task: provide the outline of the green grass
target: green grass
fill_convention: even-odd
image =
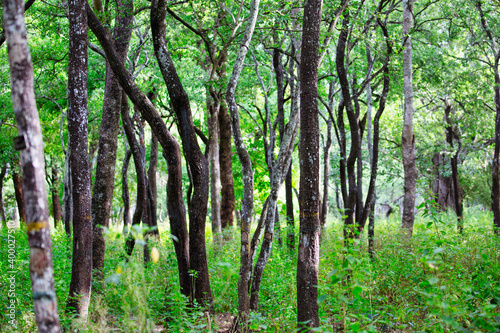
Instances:
[[[500,240],[493,236],[491,213],[469,209],[465,217],[465,231],[463,235],[457,234],[455,214],[439,213],[432,210],[417,217],[413,238],[408,241],[399,232],[400,221],[396,218],[376,220],[376,253],[374,261],[368,257],[365,235],[347,249],[343,246],[342,231],[339,221],[332,222],[323,234],[320,259],[319,295],[321,326],[317,331],[328,332],[499,332],[500,325]],[[237,285],[239,266],[239,237],[235,229],[231,239],[218,248],[212,247],[211,234],[207,230],[207,245],[215,314],[211,315],[199,308],[191,309],[186,306],[186,301],[179,291],[175,254],[167,230],[161,226],[161,243],[154,244],[160,251],[160,262],[143,267],[141,246],[137,246],[129,262],[124,261],[123,243],[124,239],[120,232],[109,232],[107,242],[105,269],[106,281],[104,285],[94,284],[88,322],[82,323],[64,314],[71,273],[71,243],[67,240],[63,230],[57,229],[52,232],[55,283],[62,325],[65,331],[96,332],[151,332],[155,331],[176,332],[215,332],[218,321],[214,318],[222,314],[237,314]],[[296,328],[296,253],[275,245],[263,277],[259,310],[250,317],[252,330],[264,332],[293,332]],[[29,277],[29,252],[25,230],[15,231],[16,243],[16,317],[24,332],[37,332],[31,300],[31,287]],[[0,266],[0,332],[11,332],[7,319],[8,289],[7,232],[1,229]]]

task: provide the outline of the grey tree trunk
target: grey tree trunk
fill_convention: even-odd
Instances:
[[[220,102],[214,92],[211,96],[207,96],[208,121],[209,139],[209,151],[210,173],[211,214],[211,220],[213,240],[214,244],[222,244],[221,212],[221,200],[220,196],[221,192],[219,143],[219,121],[218,119],[220,107]]]
[[[241,221],[241,234],[240,239],[241,243],[240,254],[240,268],[238,286],[238,315],[240,321],[245,322],[248,317],[250,310],[249,287],[250,278],[252,267],[252,256],[250,252],[250,230],[253,212],[253,189],[254,183],[252,163],[244,142],[241,132],[238,108],[235,98],[235,92],[249,45],[252,38],[259,10],[260,0],[252,0],[250,7],[250,14],[245,31],[234,65],[233,69],[226,92],[226,99],[231,118],[231,125],[234,141],[242,168],[243,177],[243,191]]]
[[[63,219],[65,231],[68,238],[71,236],[71,229],[73,217],[73,201],[72,194],[71,171],[71,165],[70,158],[71,152],[69,143],[68,139],[68,148],[66,152],[65,162],[64,179],[63,205]]]
[[[410,32],[412,24],[413,0],[403,0],[403,64],[404,86],[404,119],[402,137],[402,156],[404,171],[404,196],[402,222],[402,227],[411,238],[413,230],[417,174],[415,150],[415,141],[413,131],[413,78],[412,65],[411,36]]]
[[[87,69],[88,65],[87,30],[87,17],[85,9],[86,2],[82,0],[69,0],[69,29],[70,33],[68,63],[68,124],[72,187],[73,209],[73,249],[72,272],[66,312],[74,312],[84,319],[87,317],[91,291],[92,269],[92,223],[91,200],[91,184],[88,145]]]
[[[7,41],[10,67],[12,103],[19,134],[17,150],[21,150],[21,164],[23,172],[23,185],[26,208],[26,217],[28,242],[30,249],[30,275],[32,286],[34,309],[38,331],[44,333],[61,332],[57,306],[57,300],[54,287],[51,238],[48,220],[49,214],[44,168],[43,147],[43,140],[33,87],[33,70],[29,48],[26,37],[27,33],[24,21],[23,1],[18,0],[4,0],[3,5],[3,25]]]

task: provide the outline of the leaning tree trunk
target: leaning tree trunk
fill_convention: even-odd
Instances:
[[[402,223],[402,228],[406,231],[407,235],[411,237],[413,231],[414,217],[417,171],[416,166],[415,147],[415,143],[413,131],[413,81],[412,64],[411,37],[410,33],[412,22],[413,0],[403,0],[403,39],[404,43],[403,60],[404,88],[404,119],[402,137],[402,156],[404,171],[404,197]]]
[[[301,102],[300,120],[301,128],[299,147],[300,171],[299,201],[300,211],[300,226],[297,271],[297,319],[299,327],[319,327],[318,305],[317,300],[318,284],[320,223],[319,218],[319,142],[318,77],[319,45],[319,36],[321,20],[322,0],[310,0],[305,3],[300,70]]]
[[[88,146],[88,121],[87,88],[88,53],[87,44],[87,16],[85,10],[85,0],[71,0],[68,2],[69,8],[69,29],[70,33],[68,63],[68,123],[71,172],[73,207],[73,251],[72,272],[66,312],[76,312],[82,319],[87,317],[91,291],[92,269],[92,223],[91,200],[91,185]]]
[[[185,208],[182,193],[182,172],[180,148],[176,140],[168,130],[163,120],[151,102],[135,83],[131,75],[124,67],[114,49],[113,45],[107,32],[93,12],[88,4],[86,7],[90,27],[98,39],[105,53],[110,65],[122,88],[151,127],[163,149],[163,155],[168,165],[167,202],[170,220],[170,227],[172,234],[176,239],[174,246],[177,257],[180,284],[181,292],[186,296],[191,297],[191,282],[189,256],[189,241],[186,224],[185,215]]]
[[[105,236],[103,228],[108,228],[113,196],[118,137],[122,96],[122,90],[108,63],[106,63],[106,76],[102,115],[99,139],[99,144],[92,200],[93,230],[93,263],[94,277],[101,281],[103,277],[103,273],[105,250]],[[133,0],[117,0],[116,5],[116,23],[114,29],[114,45],[121,61],[125,61],[132,32]]]
[[[26,217],[28,242],[30,249],[30,276],[32,284],[34,310],[38,331],[44,333],[61,332],[57,306],[57,300],[54,285],[52,255],[52,248],[50,235],[48,201],[45,182],[43,150],[43,140],[33,87],[33,69],[28,44],[23,12],[23,1],[17,0],[4,0],[3,5],[3,25],[7,40],[10,67],[12,103],[19,134],[17,141],[16,149],[21,150],[21,164],[23,176],[23,186],[26,209]]]
[[[208,270],[208,266],[206,254],[205,233],[209,186],[209,173],[208,162],[199,146],[193,123],[188,95],[183,87],[167,48],[165,19],[166,15],[166,0],[153,0],[151,7],[151,24],[155,54],[172,103],[173,109],[177,116],[179,130],[183,145],[183,149],[191,172],[193,183],[193,193],[190,201],[196,203],[189,206],[190,269],[194,272],[193,278],[194,282],[194,296],[200,305],[211,307],[212,299]]]

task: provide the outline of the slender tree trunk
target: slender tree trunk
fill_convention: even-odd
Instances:
[[[114,49],[107,32],[93,12],[88,4],[86,7],[91,29],[98,39],[104,51],[112,69],[122,88],[151,127],[163,149],[163,155],[168,164],[167,203],[170,220],[170,227],[172,234],[176,239],[174,246],[177,257],[181,292],[188,297],[192,297],[189,256],[189,241],[186,224],[185,215],[185,208],[182,193],[182,173],[180,148],[175,138],[171,135],[161,117],[145,94],[138,88],[129,72],[124,67]]]
[[[123,93],[121,105],[121,113],[124,129],[130,148],[134,162],[137,178],[137,193],[136,206],[132,220],[132,226],[139,226],[145,210],[146,202],[146,175],[143,156],[140,145],[135,136],[133,123],[129,115],[129,110],[127,98]],[[125,250],[128,256],[132,254],[135,244],[134,229],[128,235],[125,246]]]
[[[131,150],[126,147],[126,151],[125,156],[122,167],[122,197],[124,208],[124,229],[127,233],[131,223],[130,216],[130,199],[129,194],[128,179],[127,174],[130,161],[132,154]]]
[[[199,147],[193,123],[188,95],[183,87],[167,48],[165,19],[166,13],[166,0],[153,0],[151,8],[151,24],[155,54],[164,80],[166,84],[173,108],[178,120],[178,126],[183,145],[183,149],[190,168],[193,181],[193,193],[191,200],[197,204],[189,206],[189,239],[190,269],[195,272],[193,277],[195,298],[200,305],[211,307],[212,299],[208,270],[205,239],[205,228],[207,211],[209,187],[209,174],[208,161]]]
[[[499,174],[500,142],[500,76],[498,68],[499,64],[499,56],[496,54],[494,71],[495,75],[495,84],[494,88],[495,94],[496,116],[495,121],[495,145],[492,166],[492,190],[491,194],[492,202],[492,208],[494,215],[494,228],[496,234],[500,234],[500,178]]]
[[[33,296],[34,310],[38,331],[42,333],[61,332],[57,306],[57,300],[54,287],[52,256],[52,248],[50,235],[48,202],[45,181],[43,150],[43,140],[33,87],[33,70],[28,43],[26,38],[27,34],[24,19],[23,1],[17,0],[4,0],[3,5],[3,25],[7,41],[10,67],[12,104],[22,145],[15,148],[21,151],[21,163],[23,178],[23,192],[26,205],[26,217],[28,242],[30,249],[30,274]]]
[[[323,161],[323,199],[322,203],[320,219],[320,223],[323,228],[326,226],[326,221],[328,216],[329,194],[329,175],[330,153],[330,149],[332,142],[332,124],[333,120],[330,114],[327,123],[327,136],[324,148]],[[329,97],[328,101],[330,110],[334,109],[333,108],[334,86],[334,81],[331,81],[329,87]]]
[[[220,107],[220,102],[215,93],[212,93],[214,89],[211,89],[211,96],[207,96],[208,121],[209,139],[209,151],[210,173],[211,214],[211,219],[213,240],[214,244],[222,244],[221,213],[220,211],[221,207],[220,191],[221,192],[220,170],[219,157],[219,123],[218,118]]]
[[[220,106],[219,117],[219,128],[220,132],[219,151],[220,176],[221,186],[221,213],[220,211],[221,226],[223,230],[233,227],[235,204],[235,200],[233,180],[232,159],[232,150],[231,139],[232,135],[231,130],[231,121],[229,113],[223,101],[222,101]]]
[[[87,16],[85,10],[85,0],[69,0],[69,28],[70,34],[68,64],[68,119],[69,143],[71,170],[73,207],[73,252],[72,271],[67,308],[67,312],[76,312],[82,319],[87,317],[91,291],[92,269],[92,224],[91,201],[91,185],[88,146],[88,118],[87,95],[87,68],[88,64],[87,43]]]
[[[7,164],[3,164],[0,171],[0,219],[2,223],[2,226],[4,229],[7,228],[5,210],[3,196],[3,183],[5,178],[7,174]]]
[[[106,63],[106,76],[103,107],[99,139],[99,144],[92,200],[93,230],[93,263],[94,277],[102,281],[105,253],[105,236],[103,228],[108,228],[114,188],[116,159],[122,95],[122,90],[109,65]],[[127,54],[129,41],[132,33],[133,7],[133,0],[117,0],[116,5],[116,23],[114,29],[114,46],[122,62],[124,62]]]
[[[297,321],[300,328],[319,326],[319,319],[317,297],[318,280],[320,223],[318,214],[320,193],[319,188],[319,139],[318,80],[319,44],[319,36],[321,20],[322,0],[310,0],[305,3],[300,70],[301,100],[301,107],[300,118],[301,130],[299,147],[300,171],[300,185],[299,189],[300,203],[300,230],[297,269]]]
[[[411,37],[410,32],[412,24],[413,0],[403,0],[403,39],[404,43],[403,60],[404,86],[404,118],[402,138],[402,156],[404,171],[404,197],[402,223],[402,227],[411,238],[413,230],[417,173],[415,151],[415,141],[413,131],[413,79],[412,66]]]
[[[153,132],[152,135],[150,150],[150,158],[148,172],[148,178],[149,192],[148,197],[150,204],[151,208],[150,213],[150,227],[157,228],[151,232],[155,237],[159,237],[158,225],[157,206],[157,183],[156,178],[157,174],[158,152],[158,148],[159,142]]]
[[[252,268],[252,255],[250,251],[250,230],[253,212],[253,191],[254,183],[252,163],[244,142],[241,132],[238,108],[235,98],[235,93],[239,78],[250,42],[252,38],[258,14],[260,0],[252,0],[250,7],[250,14],[242,41],[235,62],[226,92],[226,99],[231,118],[231,123],[233,138],[242,168],[243,195],[242,202],[240,248],[240,268],[238,286],[238,315],[242,323],[246,321],[250,312],[249,285]]]
[[[66,234],[69,238],[71,235],[71,228],[73,217],[73,201],[72,194],[71,171],[71,162],[70,158],[71,154],[71,148],[70,150],[69,139],[68,141],[68,149],[66,152],[65,162],[64,179],[63,205],[64,215],[64,226]]]
[[[21,170],[18,171],[19,165],[19,160],[16,159],[16,166],[13,166],[12,171],[12,177],[14,188],[15,196],[21,223],[26,223],[27,219],[25,206],[25,202],[23,192]]]
[[[52,198],[53,218],[54,220],[54,227],[57,227],[57,225],[61,220],[61,207],[59,191],[59,182],[58,171],[56,166],[52,166],[52,186],[51,190]]]

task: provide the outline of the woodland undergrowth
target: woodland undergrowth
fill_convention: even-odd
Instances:
[[[400,220],[396,217],[376,219],[375,257],[368,256],[366,235],[344,247],[341,224],[336,218],[323,232],[321,247],[319,295],[321,326],[319,332],[500,332],[500,240],[493,235],[491,213],[471,208],[465,211],[463,234],[457,233],[455,214],[438,212],[432,208],[422,207],[415,224],[413,237],[410,241],[400,233]],[[65,331],[94,332],[226,332],[228,326],[220,317],[230,321],[237,311],[237,285],[239,265],[239,237],[236,230],[227,234],[223,245],[216,247],[212,246],[212,236],[207,228],[207,243],[211,284],[214,300],[212,313],[198,307],[188,307],[186,299],[179,291],[175,253],[166,223],[160,225],[161,241],[149,245],[159,250],[160,255],[158,263],[143,264],[143,250],[140,240],[130,259],[126,261],[123,248],[124,238],[119,227],[114,227],[107,234],[107,241],[104,283],[94,283],[88,320],[83,322],[64,313],[70,282],[72,241],[68,240],[62,227],[52,231],[55,285],[62,324]],[[296,253],[276,243],[263,277],[258,311],[251,314],[249,326],[255,332],[294,332],[296,328]],[[35,318],[32,307],[29,273],[29,251],[25,229],[14,232],[16,241],[15,276],[16,317],[20,332],[36,332]],[[0,332],[7,332],[7,307],[9,303],[10,273],[7,251],[8,230],[2,229],[0,233]]]

